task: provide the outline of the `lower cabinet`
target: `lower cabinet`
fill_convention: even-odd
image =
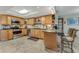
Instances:
[[[8,30],[8,40],[11,40],[13,37],[13,30]]]
[[[44,36],[44,34],[42,30],[40,29],[31,29],[31,36],[34,37],[39,38],[43,38]]]
[[[13,34],[12,30],[0,30],[0,40],[3,41],[9,40],[13,38]]]
[[[53,50],[57,50],[57,41],[56,32],[44,32],[44,44],[47,49]]]
[[[21,29],[22,33],[21,34],[22,36],[27,35],[27,29]]]

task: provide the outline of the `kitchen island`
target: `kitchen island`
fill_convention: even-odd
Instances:
[[[44,44],[47,49],[53,50],[57,50],[57,36],[55,31],[46,31],[48,30],[44,31]]]
[[[30,31],[31,29],[30,34],[31,32],[31,37],[37,39],[38,38],[39,39],[43,39],[45,47],[48,49],[53,50],[57,50],[57,36],[55,30],[46,30],[48,29],[44,30],[46,29],[36,28],[31,28]]]

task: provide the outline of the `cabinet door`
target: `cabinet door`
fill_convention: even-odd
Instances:
[[[0,40],[3,41],[8,40],[8,35],[10,35],[6,33],[8,33],[7,30],[1,30],[0,33]]]
[[[27,22],[28,25],[33,25],[34,23],[34,19],[28,19]]]
[[[11,40],[13,37],[13,31],[12,30],[8,30],[7,36],[8,34],[8,40]]]
[[[52,23],[52,16],[46,16],[45,19],[45,25],[53,24]]]
[[[39,38],[39,36],[40,34],[38,29],[35,29],[35,37],[38,38]]]
[[[2,15],[1,17],[0,15],[0,24],[7,25],[7,17]]]
[[[57,44],[56,37],[56,33],[54,32],[44,32],[44,41],[45,47],[51,50],[57,50]]]
[[[7,16],[7,24],[11,25],[12,16],[11,18],[11,16]]]
[[[43,40],[44,36],[44,33],[41,29],[40,34],[40,38],[42,38]]]
[[[35,37],[35,30],[33,29],[31,29],[31,36],[34,37]]]
[[[41,23],[44,24],[45,24],[45,17],[41,17],[40,20],[41,18]]]
[[[26,29],[22,29],[22,35],[27,35],[27,30]]]
[[[25,20],[23,19],[18,19],[20,20],[20,24],[23,25],[25,24]]]

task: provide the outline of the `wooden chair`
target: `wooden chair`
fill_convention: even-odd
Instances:
[[[73,49],[73,43],[76,36],[76,30],[75,29],[71,29],[71,32],[69,32],[69,36],[62,36],[61,39],[61,52],[65,52],[63,51],[68,52],[64,50],[66,48],[70,48],[72,54],[74,52]]]
[[[73,31],[74,29],[73,28],[69,28],[68,33],[66,34],[63,35],[65,36],[72,36]]]

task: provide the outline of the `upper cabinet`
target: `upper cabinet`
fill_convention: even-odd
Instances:
[[[32,19],[28,19],[27,22],[28,25],[34,25],[35,19],[31,18]]]
[[[49,25],[52,24],[52,16],[46,16],[45,19],[45,23],[44,21],[45,25]]]
[[[8,16],[7,17],[7,24],[10,25],[11,25],[11,23],[12,17]]]
[[[18,23],[20,25],[24,25],[25,23],[25,19],[20,17],[13,16],[9,15],[0,15],[0,25],[12,25],[14,23]]]
[[[24,18],[16,17],[12,17],[12,20],[11,20],[13,24],[15,24],[24,25],[25,23],[25,19]]]
[[[0,24],[5,25],[7,25],[7,16],[0,15]]]
[[[53,23],[52,22],[53,20],[51,15],[47,16],[43,16],[39,18],[39,19],[41,23],[41,24],[45,25],[49,25]]]
[[[27,20],[27,24],[29,25],[38,24],[48,25],[52,24],[54,19],[53,20],[52,15],[47,15],[49,16],[43,16],[30,19]]]
[[[25,23],[25,19],[19,19],[21,25],[24,25]]]

